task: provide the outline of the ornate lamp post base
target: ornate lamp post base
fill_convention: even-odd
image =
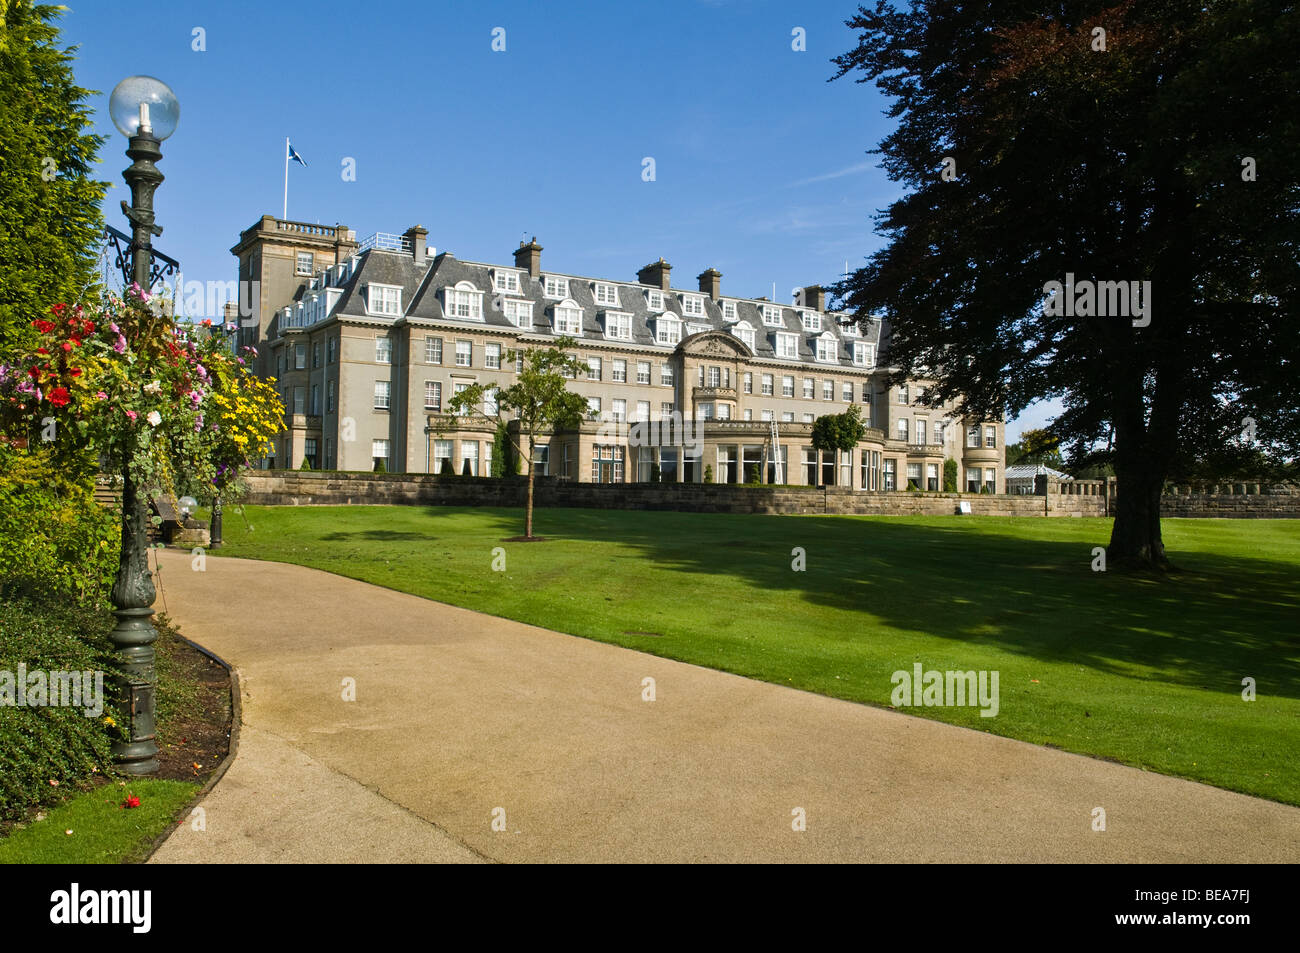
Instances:
[[[209,544],[211,548],[215,548],[219,547],[223,544],[222,535],[222,509],[219,495],[214,497],[210,521],[210,535]]]
[[[154,643],[157,635],[152,623],[153,610],[147,607],[115,609],[114,613],[118,621],[110,636],[116,650],[121,669],[126,673],[121,695],[129,717],[129,740],[112,742],[111,749],[114,761],[120,771],[132,775],[147,775],[159,771],[158,752],[155,731],[155,689],[156,679]]]
[[[111,746],[114,761],[122,772],[135,775],[151,774],[159,769],[155,731],[155,695],[156,679],[154,643],[158,635],[151,621],[154,611],[151,607],[156,594],[147,562],[147,505],[130,473],[124,475],[122,506],[123,517],[121,559],[112,592],[113,611],[118,621],[110,635],[124,679],[118,686],[128,729],[128,740],[115,742]]]

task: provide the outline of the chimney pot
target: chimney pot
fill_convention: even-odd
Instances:
[[[699,290],[704,293],[712,300],[717,301],[720,297],[720,281],[722,274],[714,268],[710,268],[703,272],[698,276]]]
[[[659,257],[657,261],[649,264],[638,271],[637,276],[640,283],[645,285],[656,286],[665,291],[670,289],[670,274],[672,266]]]
[[[825,289],[818,285],[803,287],[803,306],[821,313],[826,311],[826,293]]]
[[[421,264],[425,262],[427,250],[427,239],[428,231],[421,225],[417,224],[406,231],[402,236],[408,240],[415,263]]]
[[[527,270],[531,278],[537,278],[540,274],[540,255],[543,248],[537,244],[535,235],[530,242],[526,244],[521,241],[520,246],[514,253],[515,267]]]

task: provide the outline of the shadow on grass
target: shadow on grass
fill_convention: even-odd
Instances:
[[[961,643],[981,644],[1045,661],[1076,664],[1127,677],[1153,677],[1188,686],[1237,694],[1246,675],[1256,679],[1259,693],[1300,698],[1300,566],[1246,554],[1169,548],[1180,571],[1161,577],[1091,571],[1092,546],[1105,544],[1110,523],[1071,520],[1057,526],[1026,518],[1021,523],[954,517],[952,523],[844,518],[539,509],[537,531],[557,539],[616,543],[635,548],[642,558],[695,577],[728,576],[831,608],[868,613],[887,625]],[[793,548],[806,550],[806,571],[792,571]],[[1042,530],[1080,536],[1076,539],[1035,539]],[[502,527],[516,524],[509,511],[493,511]],[[861,638],[863,633],[848,631],[843,639]],[[430,517],[446,513],[446,509],[430,508]]]
[[[320,537],[321,541],[332,542],[354,542],[363,540],[392,542],[397,541],[420,541],[431,542],[436,541],[438,537],[420,533],[400,531],[380,530],[379,529],[350,532],[337,531]]]

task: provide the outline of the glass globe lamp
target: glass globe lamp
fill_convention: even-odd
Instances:
[[[148,75],[135,75],[123,79],[112,91],[109,104],[110,116],[117,129],[128,139],[145,134],[160,141],[169,137],[175,130],[179,117],[179,103],[173,91],[162,81]]]

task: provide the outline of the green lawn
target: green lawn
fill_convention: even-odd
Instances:
[[[1160,580],[1091,571],[1092,549],[1109,539],[1109,520],[966,517],[888,518],[767,516],[592,510],[538,510],[536,530],[547,543],[502,543],[522,530],[518,510],[423,507],[285,507],[227,510],[224,554],[298,563],[484,612],[853,701],[889,705],[892,673],[920,661],[926,669],[999,671],[1000,713],[983,719],[976,708],[911,708],[914,714],[1136,765],[1294,804],[1300,797],[1300,521],[1166,520],[1164,540],[1180,572]],[[806,549],[806,572],[791,571],[793,547]],[[507,572],[492,572],[493,547],[506,550]],[[1242,679],[1255,678],[1258,700],[1242,700]]]
[[[156,838],[169,826],[175,815],[198,791],[200,785],[178,781],[151,779],[133,779],[124,786],[110,782],[76,795],[63,804],[47,809],[41,817],[12,832],[0,842],[0,864],[86,864],[136,862],[140,860]],[[133,809],[120,806],[129,794],[138,797],[141,803]]]

